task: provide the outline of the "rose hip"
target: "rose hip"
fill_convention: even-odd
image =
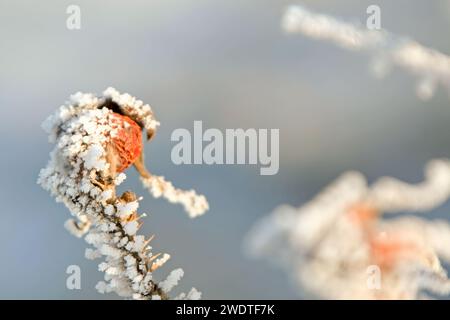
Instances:
[[[112,136],[111,141],[115,157],[115,170],[118,172],[122,172],[135,162],[141,154],[143,148],[142,143],[142,129],[137,123],[128,117],[114,112],[111,121],[112,128],[116,130]]]

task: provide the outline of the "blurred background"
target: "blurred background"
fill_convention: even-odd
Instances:
[[[85,242],[70,235],[62,226],[70,212],[36,184],[39,169],[45,166],[52,148],[40,126],[43,120],[77,91],[100,93],[109,86],[136,96],[153,107],[161,126],[154,140],[146,146],[146,161],[150,170],[166,177],[182,188],[194,188],[208,197],[211,209],[205,216],[191,221],[181,207],[150,198],[131,169],[127,172],[128,178],[124,185],[142,195],[141,211],[149,213],[141,232],[156,235],[153,248],[172,254],[171,262],[156,275],[161,279],[174,267],[182,267],[186,274],[177,290],[188,290],[192,285],[201,290],[205,299],[293,299],[302,297],[283,272],[261,261],[248,260],[242,253],[242,239],[253,222],[270,212],[279,204],[301,205],[342,172],[351,169],[360,170],[372,181],[381,175],[390,175],[411,182],[421,181],[423,165],[433,157],[450,157],[450,106],[448,94],[441,88],[428,103],[414,96],[415,79],[396,69],[382,81],[370,76],[367,56],[342,50],[329,43],[316,42],[298,35],[285,35],[280,28],[280,20],[286,5],[302,3],[311,9],[365,23],[369,4],[381,6],[382,27],[398,34],[407,35],[426,45],[450,54],[450,1],[389,0],[294,1],[278,0],[224,1],[189,0],[131,1],[50,1],[0,0],[0,106],[2,113],[0,132],[2,178],[0,182],[1,217],[0,228],[0,298],[77,299],[116,299],[116,295],[99,295],[93,287],[103,276],[97,269],[97,262],[84,259]],[[276,176],[259,176],[259,166],[231,165],[173,165],[170,159],[172,131],[177,128],[193,129],[193,120],[202,120],[204,128],[280,128],[280,170]],[[66,267],[73,264],[81,266],[81,290],[66,290]],[[71,3],[81,7],[81,30],[68,30],[66,9]],[[430,217],[450,218],[449,205],[433,212]]]

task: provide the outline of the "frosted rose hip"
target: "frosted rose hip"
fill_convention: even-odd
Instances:
[[[116,172],[122,172],[135,162],[140,155],[143,147],[142,144],[142,136],[141,127],[134,121],[128,117],[117,113],[113,113],[111,123],[112,128],[117,130],[112,136],[111,140],[116,158]]]

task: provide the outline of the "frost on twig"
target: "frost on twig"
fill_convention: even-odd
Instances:
[[[100,293],[114,292],[121,296],[136,299],[169,299],[169,293],[182,277],[184,272],[180,269],[176,269],[164,280],[157,283],[152,274],[167,262],[169,255],[153,254],[150,242],[153,237],[147,239],[137,233],[142,224],[141,219],[146,214],[138,215],[139,200],[134,192],[128,191],[116,196],[116,187],[127,178],[123,171],[133,164],[141,175],[145,185],[153,184],[151,192],[158,197],[156,190],[167,188],[169,191],[161,191],[171,202],[182,203],[191,217],[202,214],[209,208],[205,196],[199,196],[193,191],[183,191],[175,188],[168,182],[159,177],[153,177],[145,168],[143,161],[143,151],[141,131],[145,130],[148,139],[152,138],[159,123],[155,120],[151,107],[127,94],[121,94],[112,88],[108,88],[100,98],[90,94],[75,93],[67,105],[61,106],[57,112],[46,120],[43,126],[50,136],[50,141],[55,144],[48,165],[40,172],[38,183],[55,197],[57,201],[65,204],[75,218],[66,222],[65,227],[74,235],[80,237],[85,235],[85,241],[94,247],[86,250],[86,258],[95,259],[103,257],[104,261],[99,264],[99,270],[105,273],[104,280],[98,283],[96,287]],[[177,298],[190,299],[199,299],[201,295],[194,287],[188,294],[181,294]],[[161,181],[165,186],[158,187],[157,183],[152,181]]]
[[[392,178],[381,178],[369,187],[364,177],[358,172],[349,172],[344,174],[311,201],[299,208],[284,206],[279,208],[256,224],[249,234],[246,243],[247,250],[254,256],[264,257],[281,265],[292,275],[300,287],[319,297],[339,299],[413,299],[421,297],[424,291],[445,295],[450,294],[450,282],[439,260],[450,262],[450,227],[447,222],[427,220],[412,216],[384,219],[381,214],[391,212],[419,212],[431,210],[445,202],[450,196],[450,159],[432,160],[426,167],[424,181],[414,186]],[[371,265],[380,269],[380,288],[374,288],[367,285]]]
[[[417,94],[422,99],[429,99],[434,93],[436,86],[440,84],[450,93],[450,57],[433,49],[428,48],[410,39],[392,34],[383,30],[371,30],[339,20],[331,16],[312,12],[301,6],[290,6],[282,19],[282,28],[291,33],[300,33],[314,39],[329,41],[343,48],[350,50],[368,52],[372,57],[372,64],[373,70],[377,76],[384,76],[389,70],[391,66],[398,66],[416,75],[419,79],[417,87]]]
[[[194,190],[185,191],[174,187],[172,183],[161,176],[156,176],[151,174],[142,166],[143,160],[141,161],[137,161],[135,165],[140,175],[141,182],[148,191],[156,198],[163,197],[172,203],[177,203],[182,204],[188,215],[192,218],[199,216],[210,208],[205,196],[197,194]]]

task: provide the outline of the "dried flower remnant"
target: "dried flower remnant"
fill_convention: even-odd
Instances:
[[[171,192],[169,200],[175,203],[182,203],[191,217],[202,214],[209,208],[205,197],[197,195],[194,191],[183,191],[175,188],[161,177],[151,175],[145,168],[143,161],[143,148],[141,131],[145,130],[148,139],[152,138],[159,123],[155,120],[151,107],[127,94],[121,94],[112,88],[108,88],[100,98],[90,94],[77,93],[72,96],[69,103],[60,107],[58,111],[47,119],[43,125],[55,147],[51,153],[48,165],[40,172],[38,183],[52,194],[58,202],[63,202],[77,220],[68,220],[65,225],[70,232],[79,237],[85,235],[85,240],[94,247],[86,250],[85,255],[88,259],[104,258],[97,268],[104,273],[104,281],[99,282],[96,287],[100,293],[114,292],[121,296],[136,299],[169,299],[169,291],[179,282],[184,272],[180,269],[173,270],[166,279],[157,283],[152,274],[167,262],[169,255],[153,254],[149,244],[153,237],[147,239],[137,233],[142,224],[141,219],[145,214],[138,215],[139,199],[131,190],[116,196],[116,187],[124,181],[126,176],[123,171],[133,164],[143,176],[144,184],[160,184],[160,189],[168,188]],[[181,294],[176,298],[185,299],[199,299],[201,295],[194,287],[188,294]]]
[[[383,30],[371,30],[349,23],[341,21],[331,16],[312,12],[301,6],[290,6],[281,20],[283,29],[290,33],[300,33],[311,38],[328,41],[348,50],[368,52],[372,57],[372,69],[376,75],[382,77],[388,72],[391,66],[397,66],[417,76],[419,80],[416,91],[418,96],[425,100],[432,97],[436,88],[440,83],[450,94],[450,57],[436,50],[428,48],[416,42],[405,37],[400,37]]]
[[[392,178],[381,178],[369,187],[365,179],[359,172],[349,172],[344,174],[311,201],[298,209],[288,206],[281,207],[255,225],[249,234],[246,243],[247,250],[254,256],[267,258],[278,263],[292,275],[300,287],[317,297],[336,299],[414,299],[424,297],[425,292],[446,295],[450,293],[450,282],[439,260],[450,262],[450,227],[447,222],[427,220],[412,216],[408,216],[385,219],[381,214],[392,212],[418,212],[429,211],[445,202],[450,196],[450,160],[432,160],[426,167],[425,180],[418,185],[411,185]],[[375,264],[381,271],[381,288],[377,291],[367,285],[368,278],[367,269]]]

